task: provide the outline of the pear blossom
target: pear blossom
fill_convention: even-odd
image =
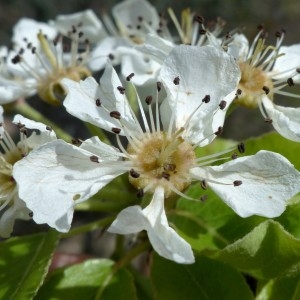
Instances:
[[[135,46],[142,44],[145,40],[148,33],[157,33],[161,28],[162,20],[155,8],[148,1],[142,0],[125,0],[113,6],[112,10],[113,22],[108,15],[103,15],[102,19],[109,33],[106,38],[101,38],[92,52],[92,56],[90,62],[90,67],[94,72],[104,68],[108,57],[113,65],[121,65],[121,72],[125,79],[128,74],[128,68],[134,71],[137,76],[133,77],[133,82],[138,85],[143,85],[148,81],[157,80],[158,72],[160,68],[160,64],[153,60],[143,53],[134,48]]]
[[[274,103],[275,95],[300,98],[300,94],[292,93],[284,89],[285,87],[292,88],[295,84],[300,82],[300,44],[296,44],[291,46],[282,46],[285,33],[283,31],[275,33],[277,40],[276,45],[266,45],[266,40],[263,31],[261,30],[250,46],[246,37],[242,34],[235,34],[232,41],[228,46],[228,52],[235,56],[239,64],[241,71],[241,78],[235,103],[250,108],[254,108],[258,107],[266,121],[272,124],[275,129],[284,137],[293,141],[300,142],[300,108],[286,107]]]
[[[239,69],[232,57],[223,51],[211,46],[198,47],[182,45],[174,48],[162,67],[156,93],[146,97],[145,101],[149,109],[149,120],[146,116],[140,97],[136,94],[142,122],[140,122],[130,106],[126,94],[126,88],[122,84],[111,64],[108,63],[100,80],[100,86],[91,76],[80,82],[64,79],[62,83],[68,91],[64,104],[68,112],[82,120],[115,134],[118,148],[104,143],[96,137],[83,141],[76,140],[76,145],[72,145],[60,140],[50,142],[32,151],[14,167],[13,175],[18,184],[20,195],[33,214],[34,221],[38,223],[46,223],[62,232],[68,231],[71,224],[73,211],[76,204],[86,200],[119,175],[127,173],[129,182],[136,188],[138,197],[148,194],[153,195],[149,204],[130,206],[121,211],[108,230],[113,233],[126,234],[137,233],[145,229],[154,249],[159,255],[179,263],[194,263],[194,257],[190,245],[182,238],[168,224],[164,203],[170,196],[176,195],[195,200],[184,194],[184,190],[194,181],[198,181],[203,188],[211,187],[236,213],[243,217],[255,214],[270,217],[278,216],[284,211],[287,200],[299,191],[299,172],[281,155],[266,151],[261,151],[255,155],[238,158],[237,152],[244,153],[244,144],[213,155],[197,157],[196,150],[212,142],[221,132],[227,107],[233,99],[240,77]],[[231,153],[229,159],[234,159],[219,166],[209,166],[212,162],[223,160],[226,153]],[[166,90],[167,96],[160,107],[157,98],[163,86]],[[127,75],[129,88],[136,89],[131,80],[134,74]],[[125,137],[129,143],[126,147],[120,136]],[[30,177],[21,176],[25,172],[31,173]]]
[[[12,40],[13,44],[13,48],[4,55],[2,53],[2,58],[0,62],[0,103],[2,104],[14,101],[21,97],[28,97],[37,93],[41,99],[52,104],[57,105],[61,103],[61,99],[64,95],[63,87],[60,84],[60,80],[65,77],[75,80],[80,80],[92,74],[87,67],[87,61],[89,58],[89,43],[84,34],[84,29],[88,30],[91,37],[92,35],[89,29],[96,22],[88,23],[88,18],[93,19],[96,17],[90,12],[88,13],[84,12],[76,16],[78,20],[82,15],[82,21],[70,26],[66,16],[65,21],[66,27],[63,28],[62,22],[58,19],[57,23],[53,22],[50,24],[39,22],[26,18],[21,19],[14,27]],[[66,51],[63,34],[65,34],[70,40],[70,50]],[[71,14],[70,19],[75,19]],[[84,21],[89,24],[84,26]]]
[[[16,145],[5,127],[2,114],[3,110],[1,106],[0,146],[2,151],[0,162],[0,181],[1,185],[0,196],[0,209],[1,213],[0,220],[0,237],[9,237],[13,229],[14,223],[16,219],[22,219],[27,220],[31,219],[31,212],[19,195],[18,188],[13,176],[13,169],[16,162],[23,159],[32,149],[42,144],[56,139],[54,132],[45,125],[25,118],[20,115],[15,115],[13,122],[19,127],[20,133],[20,140]],[[34,130],[30,136],[28,130]],[[27,176],[24,172],[22,176]]]

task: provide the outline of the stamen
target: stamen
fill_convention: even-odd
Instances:
[[[90,161],[92,162],[99,163],[99,158],[97,156],[93,155],[91,156],[90,157]]]
[[[111,111],[110,114],[111,117],[116,119],[119,120],[121,119],[121,114],[117,111]]]
[[[140,174],[133,169],[132,168],[129,172],[130,176],[134,178],[139,178],[140,176]]]
[[[233,183],[234,186],[238,186],[242,185],[242,181],[240,180],[235,180]]]

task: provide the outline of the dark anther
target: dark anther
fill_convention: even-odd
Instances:
[[[116,57],[112,54],[109,54],[108,57],[111,61],[112,60]]]
[[[292,78],[288,78],[287,80],[287,84],[290,86],[294,86],[294,82]]]
[[[121,130],[120,128],[113,127],[112,130],[113,133],[118,134],[122,131]]]
[[[296,71],[298,73],[300,73],[300,68],[297,68]]]
[[[278,31],[276,31],[275,36],[275,37],[280,38],[282,36],[282,32]]]
[[[98,97],[95,102],[96,104],[96,106],[100,107],[101,105],[101,101]]]
[[[239,143],[241,144],[238,144],[237,148],[240,153],[244,153],[245,151],[245,146],[243,142]]]
[[[124,94],[125,92],[125,88],[121,86],[118,86],[117,88],[120,93],[120,94]]]
[[[127,82],[128,81],[130,81],[132,79],[135,74],[134,73],[132,73],[130,74],[126,77]]]
[[[180,80],[178,76],[174,78],[173,82],[175,85],[179,85]]]
[[[158,81],[157,84],[157,91],[160,92],[161,90],[162,85],[161,82]]]
[[[202,202],[205,202],[208,198],[208,196],[206,195],[202,195],[200,198],[201,203]]]
[[[19,55],[25,54],[23,53],[25,52],[24,48],[21,48],[18,53],[19,53]]]
[[[84,34],[81,30],[78,34],[78,37],[81,38]]]
[[[142,29],[141,28],[141,25],[137,25],[136,28],[138,30]]]
[[[238,96],[242,94],[242,90],[241,89],[237,89],[236,96]]]
[[[46,130],[47,130],[51,132],[52,131],[52,127],[48,125],[46,126]]]
[[[82,144],[82,140],[78,138],[73,138],[75,139],[71,139],[73,140],[71,141],[73,145],[78,146],[80,146]]]
[[[195,22],[197,22],[201,24],[203,24],[205,20],[204,17],[197,15],[195,16],[193,17],[195,18],[193,18]]]
[[[17,55],[11,59],[11,62],[14,64],[16,64],[20,62],[21,60],[21,56],[19,55]]]
[[[221,126],[219,126],[216,132],[213,133],[218,136],[222,134],[223,132],[223,127]]]
[[[270,118],[265,118],[265,122],[271,124],[272,124],[273,120]]]
[[[204,29],[200,29],[199,32],[200,35],[204,35],[208,32]]]
[[[23,124],[19,122],[18,121],[17,127],[20,129],[25,127],[25,124]]]
[[[36,47],[32,47],[31,51],[33,55],[34,54],[36,53]]]
[[[97,156],[92,155],[91,157],[90,155],[90,161],[92,162],[99,163],[99,160]]]
[[[210,95],[206,95],[202,100],[202,102],[207,103],[211,102],[210,101]]]
[[[134,178],[136,178],[140,177],[140,174],[133,169],[132,168],[129,172],[130,176]]]
[[[261,24],[260,23],[257,27],[258,30],[260,31],[264,29],[264,26]]]
[[[31,218],[33,217],[33,212],[31,212],[27,215]]]
[[[137,194],[136,194],[138,198],[142,198],[144,195],[144,190],[140,188],[139,190],[138,188]]]
[[[231,157],[232,159],[236,159],[238,156],[239,155],[235,152],[234,152]]]
[[[121,114],[117,111],[111,111],[110,114],[110,116],[114,118],[119,120],[120,118],[121,120]]]
[[[267,86],[263,86],[262,90],[267,94],[265,95],[269,94],[270,90]]]
[[[235,180],[233,183],[234,186],[240,186],[242,183],[242,181],[240,180]]]
[[[152,103],[152,96],[147,96],[145,99],[146,104],[149,105]]]
[[[205,190],[208,188],[207,181],[205,180],[201,180],[200,184],[202,189]]]
[[[227,103],[225,100],[221,100],[219,104],[220,109],[222,110],[226,107]]]
[[[143,21],[143,17],[142,16],[138,16],[138,21],[141,22]]]
[[[171,179],[170,178],[170,174],[169,174],[166,172],[162,172],[161,176],[163,176],[161,177],[167,180]]]

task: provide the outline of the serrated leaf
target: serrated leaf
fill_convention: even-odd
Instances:
[[[171,300],[194,299],[201,299],[205,300],[216,299],[238,299],[249,300],[254,298],[242,275],[232,268],[222,263],[215,261],[203,256],[196,258],[196,262],[191,265],[181,265],[164,259],[156,255],[154,258],[151,274],[151,279],[154,287],[155,295],[155,299],[160,300],[173,299]]]
[[[108,259],[91,259],[79,264],[55,271],[49,276],[39,291],[35,299],[46,300],[70,299],[75,300],[97,299],[106,300],[117,299],[119,300],[136,299],[135,290],[132,276],[130,274],[126,269],[120,269],[116,274],[113,271],[114,262]]]
[[[42,284],[44,278],[51,260],[52,254],[55,249],[59,235],[56,231],[50,230],[48,233],[38,234],[28,236],[12,238],[0,243],[0,299],[6,299],[21,300],[32,299],[40,285]]]
[[[300,261],[300,240],[295,238],[287,232],[284,229],[280,224],[272,220],[268,220],[254,228],[252,231],[241,239],[228,246],[214,255],[215,258],[232,266],[240,270],[248,273],[255,277],[262,279],[269,279],[285,275],[294,268]]]

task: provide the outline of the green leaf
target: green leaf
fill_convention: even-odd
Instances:
[[[93,259],[85,261],[84,263],[75,265],[58,270],[49,275],[49,276],[39,291],[35,299],[47,300],[70,299],[74,300],[97,299],[106,300],[117,299],[119,300],[136,299],[135,290],[132,275],[125,269],[120,269],[116,274],[113,271],[114,262],[108,259]]]
[[[22,237],[11,238],[1,243],[0,254],[0,299],[6,299],[21,300],[32,299],[39,287],[42,283],[48,268],[52,255],[57,243],[59,235],[56,231],[50,230],[48,233],[38,234]]]
[[[249,300],[254,298],[242,275],[232,268],[220,262],[215,261],[203,256],[197,258],[195,263],[191,265],[181,265],[164,259],[155,254],[152,268],[151,275],[156,297],[155,299],[160,300],[170,299],[174,300],[179,299],[201,299],[205,300],[218,299],[238,299]]]
[[[208,196],[207,200],[203,202],[199,201],[193,201],[181,198],[178,200],[176,209],[169,216],[169,220],[176,229],[185,240],[190,243],[194,250],[201,251],[205,249],[221,249],[248,233],[256,226],[265,220],[265,218],[256,216],[248,218],[241,218],[230,208],[215,194],[210,190],[203,191],[199,186],[199,184],[195,184],[185,193],[190,197],[197,199],[204,194]]]
[[[300,299],[300,274],[299,274],[295,276],[289,276],[272,280],[269,281],[261,290],[259,294],[256,298],[256,300],[279,300],[286,299],[295,300]]]
[[[296,169],[300,170],[299,149],[299,143],[288,140],[279,135],[277,132],[273,132],[260,136],[262,137],[250,139],[245,141],[246,153],[248,155],[254,154],[261,150],[267,150],[279,153],[287,158],[294,165]]]
[[[221,261],[226,263],[240,270],[248,273],[255,277],[262,279],[271,279],[292,272],[294,267],[300,262],[300,240],[295,238],[287,232],[284,229],[280,224],[272,220],[268,220],[254,228],[251,232],[241,239],[223,249],[215,254],[214,257]]]
[[[275,220],[279,222],[287,231],[295,236],[295,237],[300,238],[300,202],[298,202],[288,205],[284,213],[279,217],[275,218]],[[295,196],[298,197],[300,196]]]

